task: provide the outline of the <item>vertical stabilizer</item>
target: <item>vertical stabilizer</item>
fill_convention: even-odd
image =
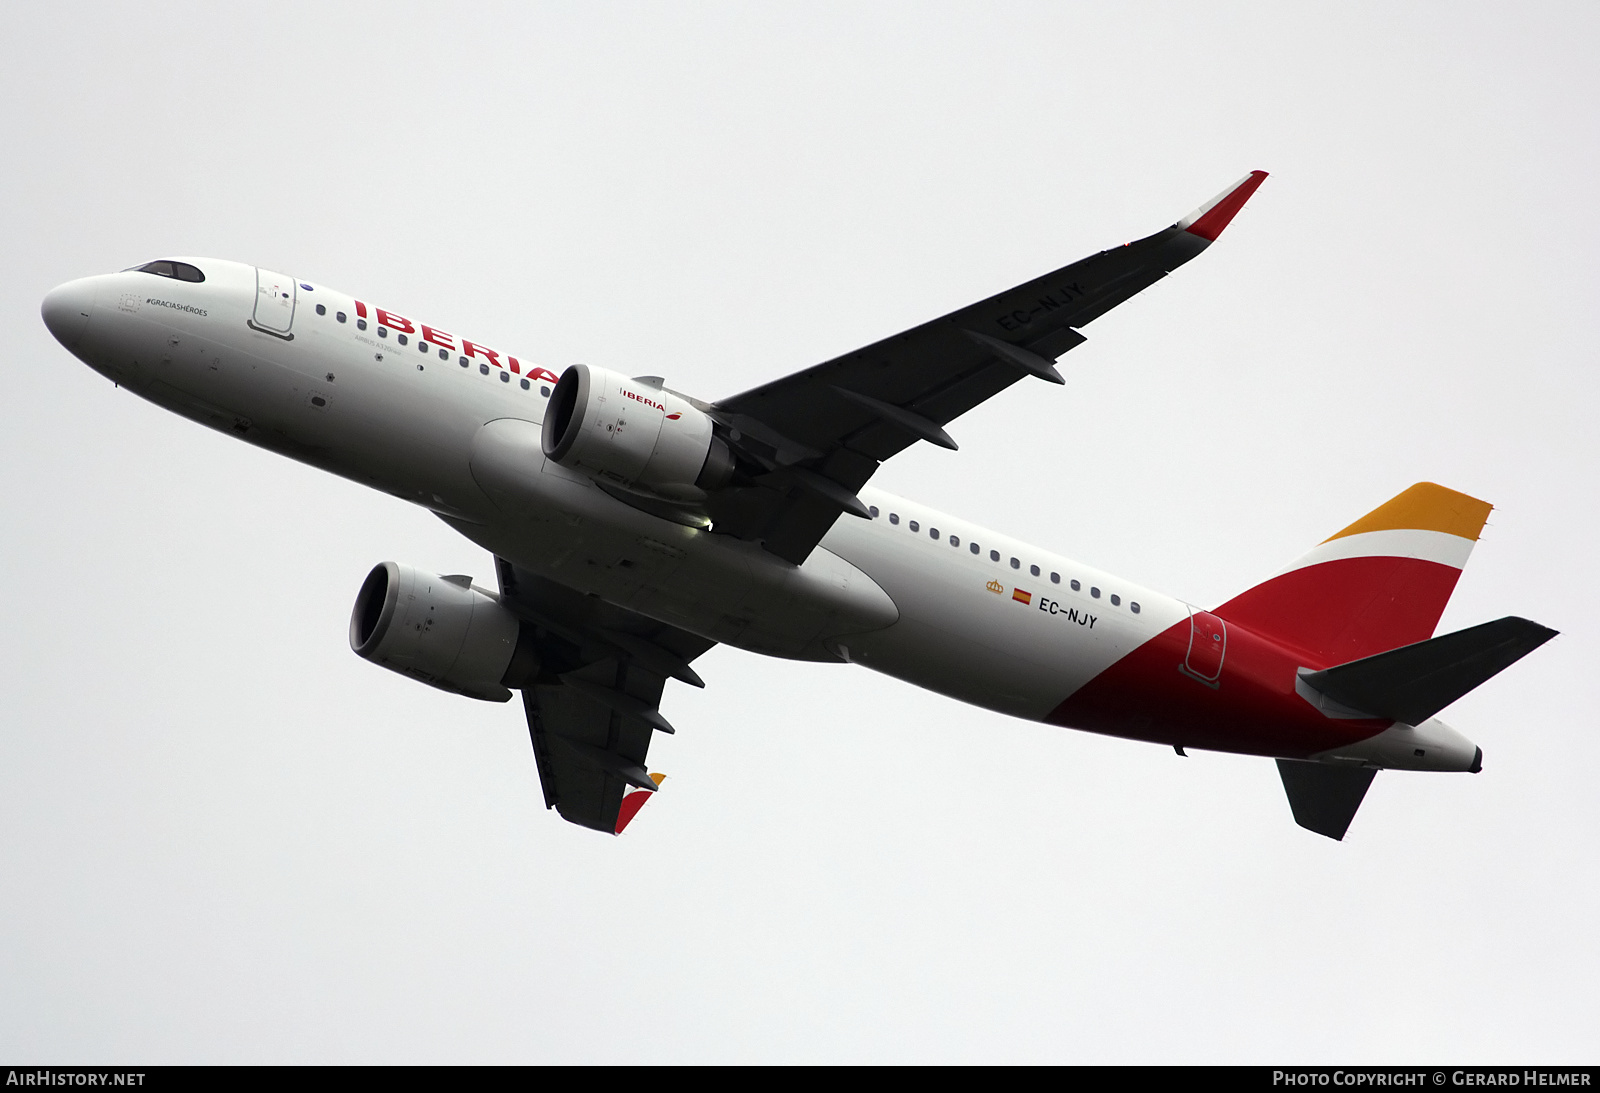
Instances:
[[[1339,664],[1430,638],[1493,506],[1434,483],[1418,483],[1328,539],[1284,570],[1219,607],[1217,616],[1305,653],[1310,668]]]

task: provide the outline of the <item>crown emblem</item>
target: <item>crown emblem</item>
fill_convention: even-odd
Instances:
[[[1004,586],[996,580],[990,580],[986,586],[989,591],[996,594],[1001,594],[1004,590]]]

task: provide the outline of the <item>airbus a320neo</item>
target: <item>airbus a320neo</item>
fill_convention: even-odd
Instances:
[[[1419,482],[1350,524],[1262,583],[1209,610],[868,484],[882,463],[917,442],[955,449],[947,424],[1018,383],[1063,383],[1054,362],[1086,339],[1081,329],[1206,250],[1267,176],[1259,170],[1175,224],[839,357],[714,402],[669,389],[662,379],[573,364],[560,375],[465,334],[295,276],[217,258],[175,257],[65,283],[44,298],[43,321],[63,346],[109,380],[186,418],[425,507],[494,556],[495,588],[389,561],[374,566],[355,598],[349,642],[359,656],[432,687],[491,702],[521,694],[546,803],[574,824],[619,834],[661,782],[645,765],[653,734],[674,731],[659,709],[667,680],[703,686],[691,663],[718,642],[776,657],[856,664],[1006,715],[1160,744],[1274,757],[1297,823],[1342,839],[1377,769],[1479,772],[1483,752],[1434,715],[1555,633],[1513,616],[1435,638],[1433,631],[1492,506],[1443,486]]]

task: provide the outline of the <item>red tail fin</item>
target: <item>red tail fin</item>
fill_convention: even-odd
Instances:
[[[1281,572],[1222,605],[1215,612],[1225,620],[1302,651],[1310,668],[1335,665],[1430,638],[1493,506],[1433,483],[1418,483],[1330,538]]]

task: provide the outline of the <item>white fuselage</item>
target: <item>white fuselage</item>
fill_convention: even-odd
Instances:
[[[965,701],[1029,719],[1041,719],[1104,668],[1189,615],[1186,604],[1025,543],[869,486],[859,496],[878,513],[871,521],[842,516],[803,565],[793,566],[753,544],[642,512],[544,457],[537,442],[554,376],[512,357],[417,323],[409,336],[377,322],[378,310],[339,292],[237,263],[198,258],[207,279],[198,285],[132,270],[64,285],[84,315],[73,350],[104,375],[178,414],[428,508],[475,542],[525,569],[718,642],[789,658],[848,660]],[[288,296],[282,316],[264,314],[272,281]]]

